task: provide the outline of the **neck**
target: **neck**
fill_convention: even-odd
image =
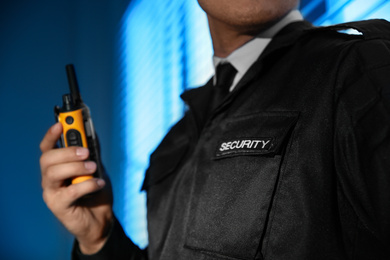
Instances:
[[[241,30],[233,27],[214,19],[209,19],[209,25],[211,37],[213,43],[214,55],[223,58],[229,56],[232,52],[240,47],[255,37],[261,30]]]
[[[262,33],[265,38],[272,38],[274,34],[286,24],[294,20],[301,20],[302,16],[289,12],[293,10],[291,8],[285,12],[273,17],[273,19],[263,19],[263,21],[257,21],[257,23],[242,25],[233,25],[218,19],[208,14],[208,22],[214,50],[214,55],[221,58],[225,58],[231,54],[231,53],[251,40]],[[290,13],[293,15],[278,27],[272,27],[275,25]],[[269,31],[271,27],[274,31]]]

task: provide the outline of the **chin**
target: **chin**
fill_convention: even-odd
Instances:
[[[296,7],[299,1],[297,0],[197,0],[202,9],[211,17],[229,25],[243,27],[247,26],[252,27],[256,26],[267,25],[278,20],[290,11]]]
[[[283,13],[280,14],[271,12],[262,12],[260,13],[248,13],[237,15],[237,13],[233,16],[231,16],[228,20],[226,16],[225,18],[226,18],[223,22],[241,30],[245,29],[249,31],[253,31],[257,32],[262,30],[266,28],[281,19],[285,14]]]

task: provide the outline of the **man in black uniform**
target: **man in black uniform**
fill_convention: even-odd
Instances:
[[[147,252],[139,249],[127,238],[112,212],[112,198],[104,180],[94,179],[76,185],[64,186],[65,180],[75,176],[94,173],[96,165],[84,161],[88,156],[88,151],[81,148],[52,149],[62,130],[61,125],[56,124],[48,131],[41,144],[42,155],[41,159],[43,196],[46,204],[76,238],[75,248],[72,254],[74,259],[390,259],[390,24],[381,20],[355,23],[323,28],[316,28],[304,21],[295,8],[299,0],[198,0],[208,17],[215,55],[216,76],[203,87],[185,92],[182,97],[189,107],[188,112],[170,131],[151,157],[143,188],[147,193],[149,245]],[[349,28],[356,28],[362,35],[349,35],[337,32]],[[92,196],[82,198],[84,195],[99,190]]]

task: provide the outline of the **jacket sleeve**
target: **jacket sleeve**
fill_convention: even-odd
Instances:
[[[346,61],[342,66],[339,80],[342,86],[336,99],[334,148],[335,146],[335,164],[337,175],[339,197],[339,209],[342,222],[342,229],[348,230],[349,234],[345,235],[345,240],[352,245],[361,257],[362,252],[371,251],[371,259],[390,259],[390,227],[390,43],[378,40],[373,40],[362,44],[358,44],[353,49]],[[372,253],[377,254],[378,258],[373,257]],[[351,73],[351,68],[355,69]]]
[[[79,247],[77,240],[75,240],[72,252],[72,260],[109,260],[113,259],[118,260],[146,260],[148,259],[146,250],[142,250],[137,247],[126,235],[123,230],[118,220],[115,217],[113,226],[110,234],[108,239],[106,243],[100,251],[95,254],[91,255],[85,255],[80,252]]]

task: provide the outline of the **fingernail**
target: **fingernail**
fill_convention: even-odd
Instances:
[[[104,187],[105,185],[105,181],[102,179],[97,179],[97,181],[96,182],[99,187]]]
[[[89,151],[88,150],[87,148],[80,147],[76,149],[76,155],[79,156],[83,156],[87,155]]]
[[[92,161],[86,161],[88,162],[84,162],[84,167],[88,170],[95,170],[96,168],[96,163]]]
[[[61,127],[60,123],[56,123],[56,124],[52,126],[51,131],[53,133],[54,133],[58,132],[60,127]]]

